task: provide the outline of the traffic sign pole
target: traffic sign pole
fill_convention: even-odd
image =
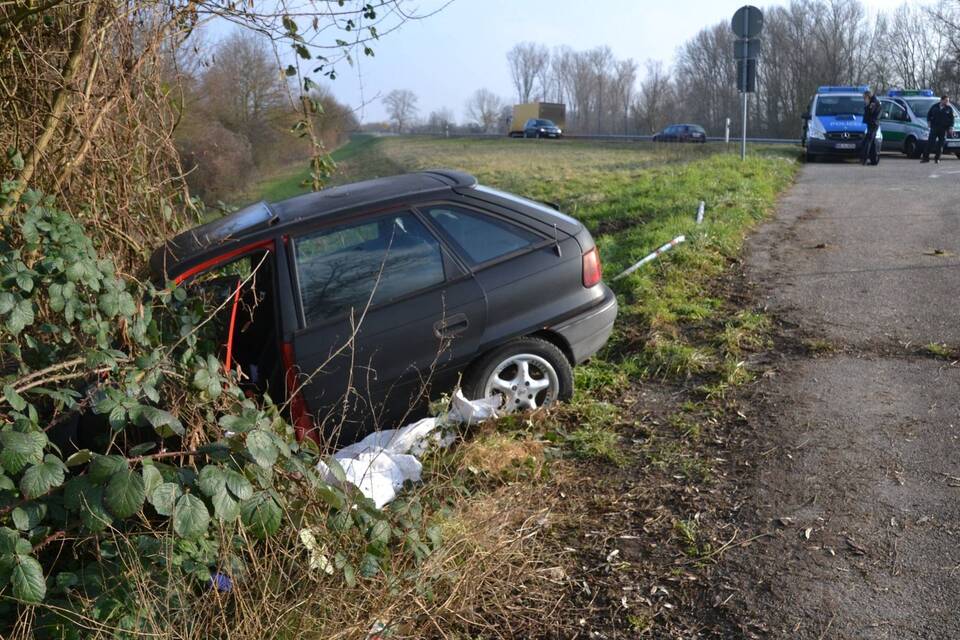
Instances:
[[[755,7],[747,5],[737,10],[731,22],[731,27],[735,35],[739,38],[734,47],[734,56],[738,63],[738,82],[742,95],[742,117],[741,160],[745,160],[746,154],[747,123],[748,113],[748,94],[751,90],[751,61],[755,70],[755,61],[759,53],[760,42],[756,39],[762,30],[763,22],[763,13]]]

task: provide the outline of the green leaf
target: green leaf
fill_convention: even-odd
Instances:
[[[26,432],[6,431],[0,433],[0,465],[6,471],[12,474],[19,473],[27,464],[39,464],[43,459],[43,451],[48,441],[44,433],[37,431]]]
[[[221,467],[209,463],[200,470],[198,481],[198,485],[201,491],[210,498],[226,490],[226,475]]]
[[[202,500],[191,494],[184,494],[176,502],[173,518],[174,531],[183,538],[195,538],[203,535],[207,530],[210,520],[209,512]]]
[[[118,455],[95,455],[90,465],[88,472],[88,477],[93,483],[102,484],[106,482],[117,473],[128,468],[127,460],[123,457]]]
[[[21,541],[20,534],[16,531],[7,527],[0,527],[0,555],[16,554],[17,544],[20,539]]]
[[[338,482],[342,485],[346,484],[347,481],[345,472],[339,461],[335,458],[331,456],[325,461],[328,468]]]
[[[0,491],[6,490],[7,491],[13,491],[16,487],[12,479],[7,476],[6,474],[0,473]]]
[[[280,507],[268,492],[259,492],[249,499],[242,502],[240,506],[242,522],[255,537],[263,539],[277,532],[280,528],[282,513]]]
[[[231,469],[226,470],[226,485],[228,489],[237,500],[246,500],[253,496],[253,486],[245,476],[241,473]]]
[[[16,336],[26,327],[33,324],[35,318],[32,303],[29,299],[21,299],[8,314],[6,327],[10,334]]]
[[[5,401],[16,411],[22,411],[26,408],[27,403],[12,385],[6,385],[3,390]]]
[[[70,455],[65,462],[68,467],[78,466],[89,462],[92,458],[92,452],[88,449],[82,449]]]
[[[129,451],[129,456],[141,456],[156,448],[157,444],[156,442],[144,442],[133,447]]]
[[[80,510],[81,521],[88,530],[95,533],[103,530],[109,526],[113,520],[112,516],[103,504],[103,498],[104,490],[102,486],[89,485],[81,494],[80,499],[82,506]]]
[[[348,563],[344,565],[343,569],[344,577],[347,586],[353,588],[356,584],[356,574],[355,569],[353,565]]]
[[[10,580],[13,587],[13,596],[25,602],[38,603],[42,601],[46,593],[46,586],[41,565],[36,559],[29,555],[17,554],[16,561]]]
[[[133,315],[136,311],[136,305],[131,295],[120,286],[109,288],[99,296],[98,308],[109,318],[113,318],[118,315],[127,316]]]
[[[234,498],[230,494],[225,487],[219,492],[211,497],[215,513],[218,518],[226,522],[234,522],[240,515],[240,503]]]
[[[163,483],[163,477],[159,470],[152,464],[147,464],[145,463],[142,468],[142,475],[144,484],[145,496],[151,496],[154,490]]]
[[[256,423],[256,417],[245,414],[241,416],[231,415],[224,415],[219,420],[219,424],[223,429],[237,433],[246,433],[255,427]]]
[[[210,398],[217,398],[221,394],[223,380],[219,373],[220,363],[214,357],[210,356],[207,359],[195,373],[193,379],[193,386],[198,389],[207,393]]]
[[[47,506],[41,502],[31,501],[23,504],[12,511],[11,516],[16,527],[22,531],[28,531],[40,524],[47,514]]]
[[[29,292],[33,290],[34,282],[33,277],[29,273],[21,271],[15,277],[16,285],[25,292]]]
[[[118,518],[127,518],[135,514],[140,510],[145,498],[145,487],[143,479],[140,474],[126,468],[113,475],[105,490],[105,503],[114,516]]]
[[[0,316],[9,313],[16,305],[17,301],[17,297],[12,293],[4,291],[5,292],[0,292]]]
[[[363,576],[368,578],[376,576],[381,570],[379,559],[374,554],[366,553],[361,560],[360,567],[360,574]]]
[[[276,461],[278,456],[278,451],[269,433],[259,429],[255,429],[248,434],[246,442],[247,448],[254,461],[261,467],[272,467]]]
[[[318,497],[332,507],[336,509],[343,509],[345,502],[345,500],[343,495],[333,488],[327,485],[321,485],[314,489]]]
[[[141,415],[146,419],[161,437],[169,437],[173,435],[184,435],[185,431],[180,420],[168,412],[152,406],[143,406]]]
[[[20,483],[20,490],[26,498],[31,499],[44,495],[52,489],[61,485],[64,480],[64,465],[59,459],[49,454],[44,462],[30,466],[22,477]]]
[[[149,496],[149,500],[159,515],[168,516],[173,514],[176,502],[183,492],[178,484],[170,482],[164,482],[157,486]]]

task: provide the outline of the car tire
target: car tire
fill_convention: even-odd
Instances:
[[[816,154],[810,153],[808,150],[805,154],[805,162],[811,164],[817,162],[819,158]]]
[[[919,157],[918,147],[916,139],[912,137],[908,137],[904,142],[904,152],[907,157],[913,159]]]
[[[503,399],[501,408],[508,411],[535,409],[560,401],[570,400],[573,393],[573,373],[572,366],[566,355],[555,345],[540,338],[526,337],[513,340],[483,355],[470,366],[463,380],[463,392],[468,399],[479,399],[499,394]],[[527,374],[520,368],[526,362]],[[546,382],[543,387],[537,387],[541,380]]]

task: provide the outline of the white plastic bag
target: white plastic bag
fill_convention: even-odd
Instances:
[[[379,508],[392,501],[406,480],[417,482],[421,479],[422,465],[416,457],[423,454],[431,439],[440,446],[449,446],[453,440],[452,436],[443,437],[437,430],[438,426],[453,424],[474,424],[497,416],[499,397],[473,401],[467,400],[459,389],[454,394],[451,409],[446,416],[439,418],[426,418],[401,428],[375,432],[358,442],[345,447],[333,455],[344,469],[346,480],[357,487],[365,496],[372,499]],[[330,483],[335,480],[326,465],[321,462],[317,467]]]

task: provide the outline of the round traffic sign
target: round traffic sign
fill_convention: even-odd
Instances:
[[[759,36],[763,26],[763,15],[761,10],[754,6],[746,5],[737,10],[731,22],[732,29],[735,34],[742,38],[754,38]]]

